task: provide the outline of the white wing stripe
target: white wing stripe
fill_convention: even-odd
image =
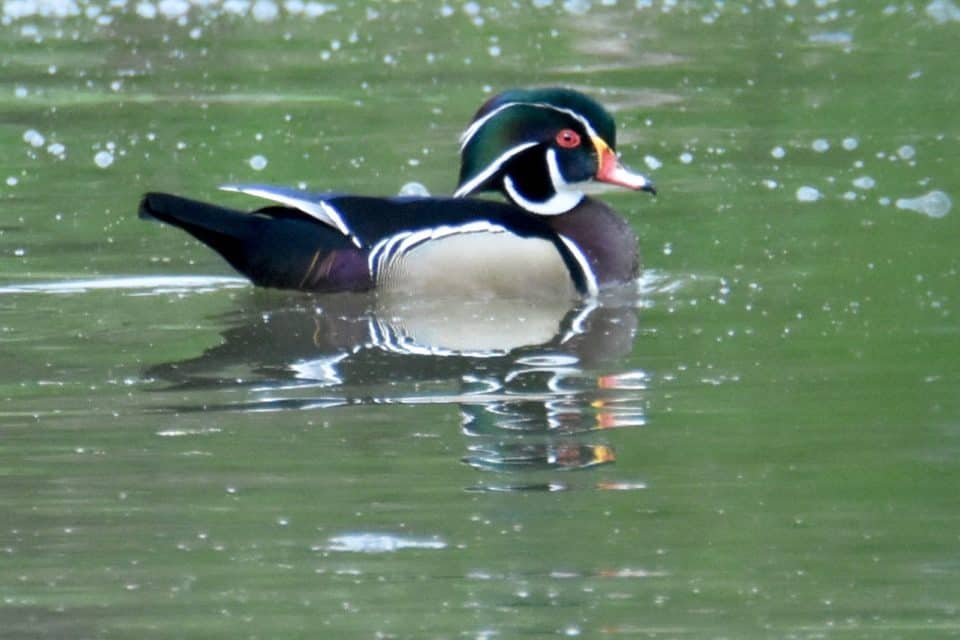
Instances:
[[[360,248],[360,241],[352,232],[337,209],[325,201],[313,201],[282,193],[275,192],[267,188],[257,187],[249,187],[241,185],[224,185],[219,188],[225,191],[241,193],[283,204],[295,208],[336,229],[344,235],[349,237],[356,246]]]

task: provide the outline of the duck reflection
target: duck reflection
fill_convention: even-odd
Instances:
[[[645,373],[636,370],[617,374],[603,373],[630,353],[637,329],[636,300],[610,299],[559,304],[555,302],[503,300],[427,302],[354,294],[317,297],[256,292],[240,307],[223,318],[222,343],[194,358],[153,366],[146,376],[167,383],[167,388],[196,389],[249,387],[258,390],[258,400],[202,409],[258,411],[319,408],[371,403],[440,403],[457,405],[468,444],[464,462],[477,469],[494,472],[584,469],[615,461],[614,449],[600,440],[604,429],[644,425]],[[557,484],[481,487],[489,489],[557,489]]]

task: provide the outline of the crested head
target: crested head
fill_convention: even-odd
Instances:
[[[653,191],[652,183],[643,176],[629,172],[618,162],[615,150],[616,136],[614,120],[602,105],[580,92],[561,88],[508,90],[495,96],[482,105],[461,138],[461,162],[460,183],[454,196],[460,197],[481,191],[500,190],[515,204],[535,214],[554,215],[566,212],[578,205],[584,196],[577,184],[591,180],[608,182],[629,188]]]

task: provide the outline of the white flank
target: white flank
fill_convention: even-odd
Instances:
[[[224,185],[219,188],[225,191],[236,192],[261,198],[292,207],[307,214],[321,222],[335,228],[344,235],[350,238],[353,244],[359,248],[361,244],[359,240],[351,231],[338,210],[327,202],[322,201],[313,201],[290,195],[286,193],[276,192],[267,187],[255,187],[240,185]]]
[[[375,245],[368,256],[368,269],[372,279],[378,279],[380,275],[386,273],[393,267],[397,260],[401,260],[408,253],[422,243],[455,235],[464,235],[474,233],[500,233],[508,231],[503,227],[484,221],[477,221],[455,226],[446,225],[414,231],[407,231],[396,234],[382,240]]]

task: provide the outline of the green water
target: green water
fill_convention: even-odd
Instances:
[[[156,4],[83,3],[67,18],[50,15],[57,3],[4,3],[0,30],[0,638],[943,638],[960,636],[960,272],[958,211],[910,200],[960,197],[956,61],[960,29],[949,2],[665,2],[340,3],[311,18],[298,6],[194,5]],[[603,197],[631,220],[640,237],[646,270],[637,292],[556,308],[429,301],[392,307],[372,296],[316,297],[250,288],[215,255],[180,232],[135,219],[136,201],[145,190],[165,190],[246,207],[254,202],[215,189],[226,182],[274,183],[369,194],[393,194],[411,180],[444,194],[455,187],[458,134],[490,91],[546,83],[586,89],[616,112],[623,161],[654,176],[661,195],[611,193]]]

